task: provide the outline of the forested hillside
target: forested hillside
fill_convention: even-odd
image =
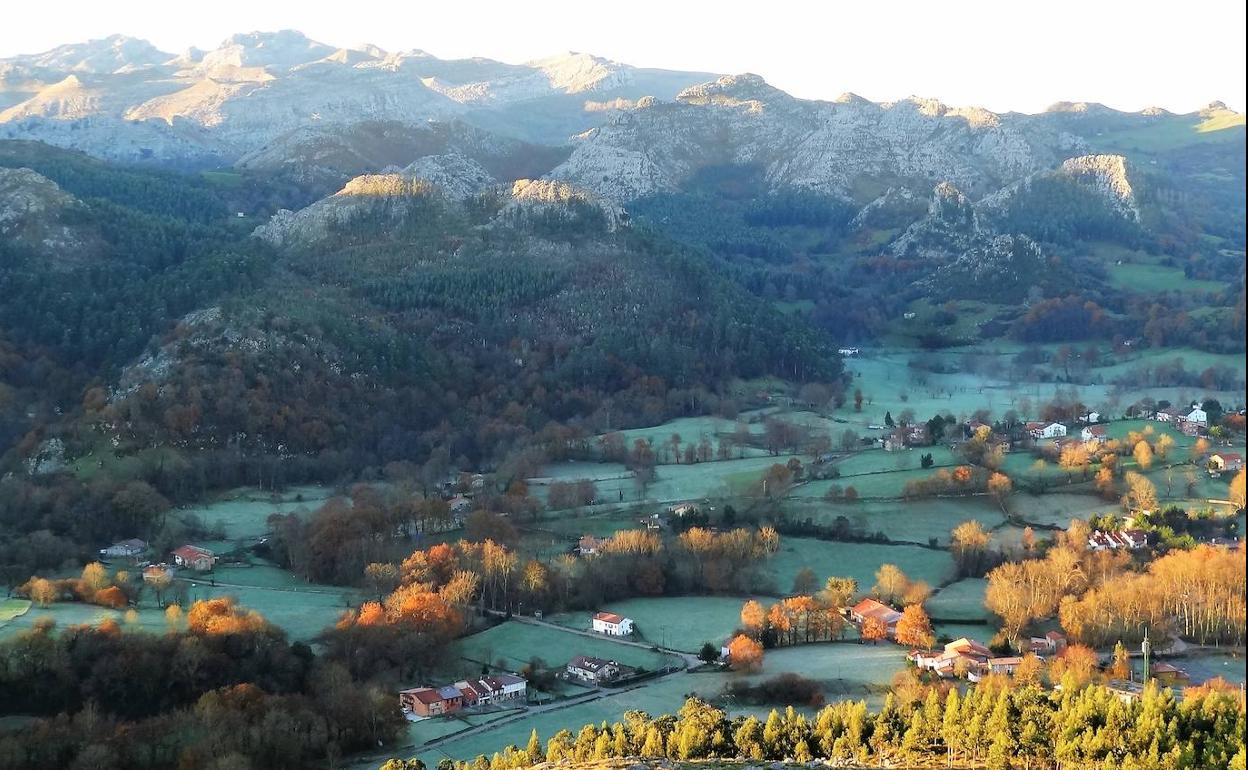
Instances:
[[[325,205],[349,205],[348,215],[333,214],[312,239],[260,238],[251,232],[266,217],[236,216],[237,211],[266,212],[308,201],[319,192],[260,172],[222,177],[118,167],[41,145],[10,143],[0,150],[5,165],[31,168],[71,196],[63,211],[90,237],[90,255],[71,263],[57,262],[42,243],[0,239],[0,294],[25,299],[0,305],[0,434],[8,477],[0,517],[23,561],[63,558],[62,546],[32,552],[23,536],[48,528],[80,544],[131,531],[168,504],[234,484],[330,481],[376,471],[391,462],[432,463],[430,472],[494,467],[527,448],[561,444],[567,437],[735,407],[726,388],[736,378],[769,376],[838,384],[841,364],[826,335],[780,313],[662,235],[621,225],[616,210],[537,186],[453,201],[431,185],[357,181]],[[133,482],[145,488],[120,504],[115,492]]]

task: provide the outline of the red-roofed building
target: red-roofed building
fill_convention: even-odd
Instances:
[[[1236,472],[1244,467],[1243,458],[1239,453],[1219,452],[1210,455],[1206,466],[1209,472],[1215,474],[1225,472]]]
[[[890,637],[895,634],[896,626],[902,615],[893,608],[874,599],[867,598],[861,601],[849,610],[850,619],[861,627],[868,618],[875,618],[883,622],[887,629]]]
[[[1107,428],[1105,425],[1089,425],[1082,429],[1080,435],[1081,440],[1085,442],[1105,443],[1108,439]]]
[[[596,632],[616,636],[626,636],[633,633],[634,622],[630,619],[612,612],[597,612],[592,619],[592,629]]]
[[[210,550],[191,545],[185,545],[173,550],[174,563],[178,566],[198,571],[207,571],[212,569],[217,560],[217,556]]]

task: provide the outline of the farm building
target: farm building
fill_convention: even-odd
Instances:
[[[895,634],[896,626],[902,615],[891,607],[876,600],[868,598],[861,601],[849,610],[850,619],[860,626],[869,618],[876,618],[882,621],[886,626],[890,637]]]
[[[595,657],[577,656],[566,665],[566,675],[590,684],[599,684],[612,681],[633,670],[614,661],[610,661]]]
[[[102,558],[136,558],[140,556],[147,550],[148,546],[146,542],[139,539],[133,538],[114,543],[106,548],[100,549],[99,553]]]
[[[1154,416],[1154,420],[1160,422],[1173,423],[1177,423],[1179,419],[1184,415],[1173,407],[1166,407],[1155,412]]]
[[[578,543],[577,552],[582,556],[596,555],[603,546],[605,541],[592,535],[586,534],[581,537]]]
[[[163,578],[173,579],[176,570],[171,566],[164,563],[146,566],[143,570],[142,577],[145,582],[154,582]]]
[[[1103,443],[1108,440],[1107,429],[1105,425],[1090,425],[1083,428],[1080,433],[1081,440],[1085,442],[1090,442]]]
[[[1093,551],[1125,549],[1134,550],[1146,546],[1148,542],[1147,533],[1142,530],[1133,529],[1105,532],[1096,529],[1088,538],[1088,548]]]
[[[1028,422],[1025,427],[1029,435],[1034,439],[1049,439],[1065,437],[1067,434],[1067,429],[1064,424],[1053,422],[1049,423],[1039,422]]]
[[[399,692],[400,706],[406,712],[426,717],[452,713],[459,710],[463,705],[463,695],[458,688],[451,685],[439,688],[422,687],[403,690]]]
[[[1206,466],[1210,473],[1236,472],[1244,467],[1242,456],[1236,453],[1219,452],[1210,455]]]
[[[1049,631],[1044,636],[1038,637],[1031,637],[1029,640],[1029,651],[1038,654],[1053,654],[1060,653],[1067,645],[1066,635],[1058,631]]]
[[[1194,404],[1193,408],[1182,418],[1189,422],[1194,423],[1201,427],[1207,427],[1208,423],[1208,414],[1204,409]]]
[[[523,678],[510,674],[500,674],[483,678],[456,682],[454,686],[461,693],[463,705],[468,706],[486,705],[523,698],[527,693],[527,682]]]
[[[210,550],[191,545],[184,545],[173,551],[174,562],[177,566],[199,571],[207,571],[212,569],[217,560],[215,553]]]
[[[614,636],[625,636],[633,633],[634,623],[632,619],[614,613],[602,611],[595,614],[592,619],[592,629],[596,632]]]

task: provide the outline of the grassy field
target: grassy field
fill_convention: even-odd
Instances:
[[[603,608],[633,619],[639,635],[649,642],[688,652],[697,652],[705,641],[720,645],[739,627],[741,607],[747,599],[735,597],[657,597],[631,599],[613,602]],[[547,618],[554,622],[580,629],[589,627],[589,613],[567,613]]]
[[[812,568],[821,584],[829,576],[853,577],[857,580],[861,592],[867,592],[875,582],[875,573],[883,563],[891,563],[899,566],[912,579],[922,579],[935,586],[949,579],[953,574],[954,567],[949,552],[909,545],[889,545],[825,541],[813,539],[782,537],[779,552],[773,557],[770,565],[778,590],[785,593],[791,588],[795,576],[804,567]]]
[[[1200,651],[1166,660],[1176,666],[1188,672],[1192,684],[1198,684],[1215,677],[1221,677],[1234,684],[1241,684],[1245,682],[1245,661],[1243,657],[1227,653],[1221,653],[1214,651]]]
[[[613,642],[605,638],[592,638],[548,627],[514,621],[509,621],[484,631],[463,638],[456,643],[455,652],[462,662],[455,664],[454,674],[461,676],[480,672],[482,664],[494,665],[499,662],[506,664],[502,668],[515,671],[533,658],[540,658],[549,665],[560,667],[577,655],[594,656],[616,661],[626,665],[654,670],[674,661],[672,657],[646,649]]]
[[[178,513],[184,517],[194,515],[204,524],[209,526],[222,525],[227,540],[255,539],[268,532],[267,517],[274,513],[309,512],[324,503],[332,494],[332,490],[315,486],[293,487],[278,495],[259,490],[247,488],[234,490],[205,505],[181,509]]]
[[[841,515],[867,533],[881,532],[891,540],[924,544],[934,537],[939,544],[947,544],[951,530],[966,519],[978,520],[986,528],[996,527],[1005,520],[998,505],[983,497],[959,499],[941,499],[898,501],[869,501],[828,503],[814,498],[786,500],[783,507],[791,519],[802,521],[809,519],[817,524],[830,525]]]
[[[1119,265],[1112,265],[1108,267],[1109,282],[1116,287],[1142,293],[1155,293],[1172,291],[1205,293],[1210,292],[1219,292],[1227,288],[1226,284],[1220,282],[1187,278],[1181,268],[1156,264],[1138,263],[1126,263]]]
[[[654,714],[675,712],[689,695],[715,700],[728,682],[742,675],[716,672],[672,675],[647,685],[599,699],[513,721],[476,734],[446,741],[434,748],[415,753],[429,765],[441,758],[470,759],[481,753],[490,754],[510,744],[524,745],[534,729],[544,741],[563,728],[575,733],[583,724],[619,721],[628,710],[639,710]],[[787,672],[798,673],[823,683],[826,699],[864,699],[876,709],[882,704],[884,691],[894,674],[905,667],[901,648],[885,644],[877,646],[839,643],[811,645],[767,651],[761,672],[742,677],[751,681]],[[730,715],[751,713],[762,718],[771,710],[767,707],[740,707],[725,703]]]
[[[983,604],[987,581],[983,579],[964,578],[941,588],[925,605],[928,614],[933,618],[950,621],[987,620],[988,613]]]
[[[937,623],[933,626],[938,638],[947,637],[952,640],[963,637],[971,638],[987,645],[997,630],[995,623],[991,621],[985,624],[967,623]]]

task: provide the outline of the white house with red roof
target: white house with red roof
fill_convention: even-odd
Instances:
[[[1107,430],[1107,426],[1100,424],[1098,425],[1089,425],[1083,428],[1080,433],[1081,440],[1085,442],[1105,443],[1108,439]]]
[[[632,619],[610,612],[602,611],[595,614],[592,618],[592,628],[594,632],[615,636],[626,636],[632,634],[634,629],[634,623]]]
[[[1034,439],[1049,439],[1065,437],[1067,434],[1067,429],[1065,425],[1061,423],[1053,422],[1048,423],[1042,422],[1028,422],[1025,427],[1028,433]]]
[[[176,549],[172,552],[174,562],[177,566],[198,571],[207,571],[212,569],[218,558],[213,551],[189,544]]]
[[[1219,452],[1210,455],[1207,462],[1207,468],[1210,473],[1236,472],[1244,467],[1243,458],[1239,453]]]

